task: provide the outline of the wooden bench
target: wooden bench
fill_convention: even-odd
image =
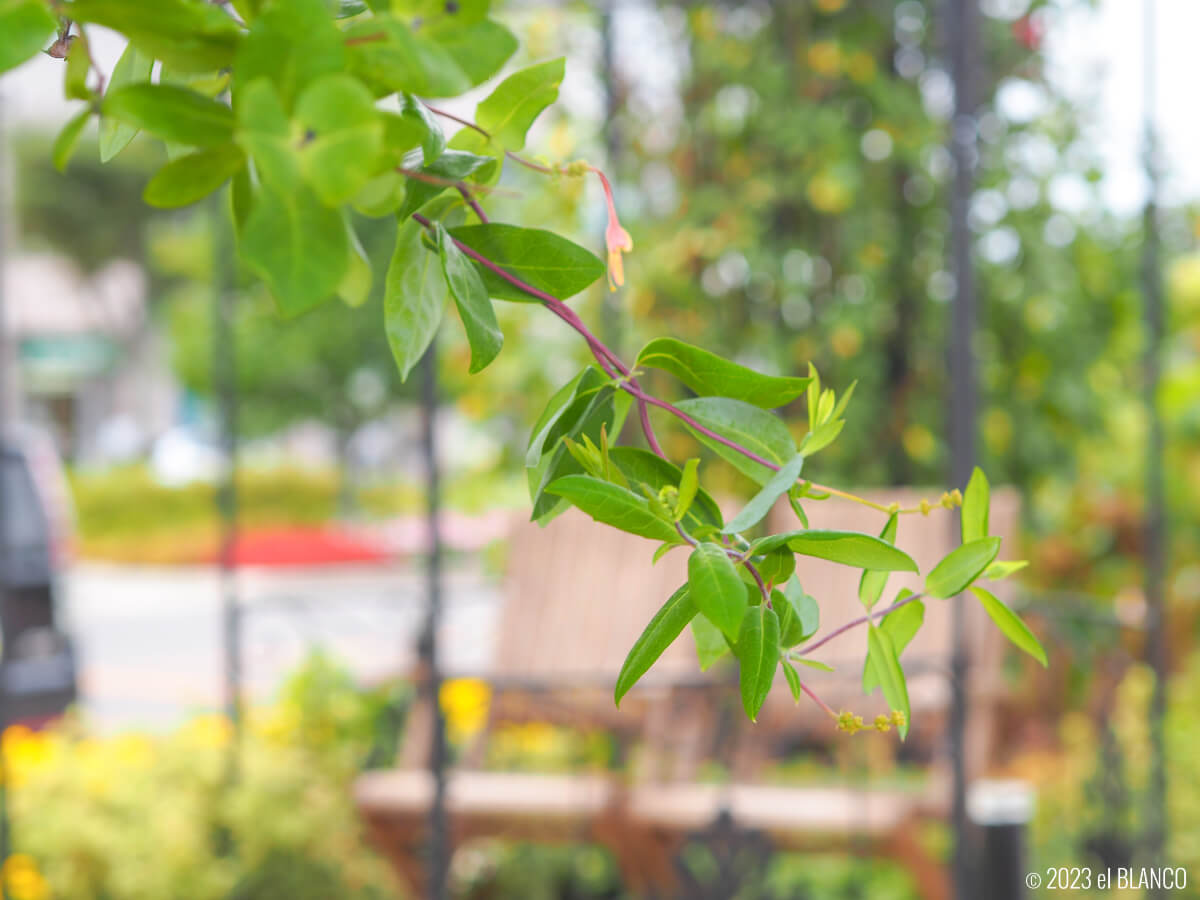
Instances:
[[[835,734],[827,716],[811,703],[794,704],[781,676],[756,726],[746,722],[740,710],[734,665],[699,674],[690,632],[686,630],[616,710],[611,689],[627,651],[654,612],[686,577],[686,551],[675,550],[651,567],[652,543],[600,525],[572,509],[544,529],[525,522],[514,526],[494,663],[488,675],[494,691],[483,739],[448,779],[451,847],[477,837],[598,842],[612,849],[630,888],[673,889],[673,857],[686,837],[726,812],[739,827],[762,833],[778,848],[851,847],[901,858],[917,876],[924,897],[945,896],[941,867],[918,847],[911,824],[915,817],[942,812],[945,794],[756,784],[774,748],[796,740],[851,741]],[[355,784],[356,801],[378,846],[419,891],[423,883],[421,856],[433,781],[421,765],[429,734],[419,710],[408,731],[401,769],[365,773]],[[542,721],[610,730],[632,754],[621,771],[564,775],[477,771],[489,734],[504,723]],[[930,601],[923,630],[902,658],[910,670],[915,735],[933,732],[922,717],[942,718],[949,696],[944,673],[949,661],[949,603]],[[798,577],[822,605],[822,632],[860,614],[856,570],[798,557]],[[845,664],[836,676],[804,672],[826,701],[866,713],[872,708],[859,687],[863,635],[854,633],[830,643],[816,658]],[[901,527],[901,542],[926,572],[951,546],[950,514],[937,511],[927,521],[911,516]],[[838,501],[825,501],[809,509],[812,526],[878,530],[885,519],[880,513]],[[1000,657],[998,643],[971,621],[969,646],[979,686],[992,685]],[[697,783],[697,769],[725,741],[733,782],[725,785]],[[996,491],[992,532],[1011,538],[1017,524],[1014,496]],[[971,724],[972,743],[985,748],[990,728],[986,703]],[[881,603],[887,603],[899,587],[910,583],[896,576]],[[909,502],[904,492],[886,492],[886,498]],[[773,512],[776,528],[794,525]],[[1009,539],[1003,550],[1015,556],[1015,542]]]

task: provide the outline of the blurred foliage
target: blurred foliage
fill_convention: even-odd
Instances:
[[[367,849],[350,797],[348,784],[375,741],[386,708],[395,699],[386,691],[361,693],[347,673],[318,654],[295,675],[274,705],[254,712],[239,750],[239,778],[232,788],[228,782],[230,728],[224,717],[200,715],[165,737],[129,733],[110,737],[86,736],[71,723],[44,733],[13,726],[3,735],[13,786],[10,801],[19,851],[36,872],[24,900],[132,900],[244,898],[250,900],[396,897],[399,889],[388,867]]]
[[[1152,766],[1148,720],[1154,673],[1142,666],[1134,666],[1125,675],[1097,716],[1075,711],[1062,719],[1059,735],[1061,750],[1025,756],[1015,767],[1038,785],[1037,810],[1032,832],[1033,870],[1053,866],[1081,866],[1096,869],[1154,865],[1142,855],[1139,840],[1149,795],[1147,789]],[[1200,799],[1193,787],[1200,782],[1200,758],[1195,749],[1200,739],[1200,724],[1195,715],[1200,706],[1200,654],[1193,654],[1170,684],[1165,725],[1168,786],[1168,844],[1165,856],[1166,865],[1188,869],[1188,889],[1171,893],[1183,897],[1200,897]],[[1079,896],[1113,896],[1116,891],[1102,891]]]
[[[215,485],[201,482],[180,486],[161,485],[144,466],[130,466],[99,472],[72,472],[69,479],[77,516],[77,552],[85,558],[148,563],[181,563],[212,559],[220,534]],[[291,469],[260,469],[244,467],[238,472],[238,522],[246,530],[322,525],[336,520],[342,482],[337,472]],[[445,501],[449,508],[475,514],[524,499],[524,486],[501,480],[494,472],[467,472],[447,485]],[[354,500],[356,507],[373,518],[420,514],[424,508],[424,492],[418,483],[380,482],[356,486]]]

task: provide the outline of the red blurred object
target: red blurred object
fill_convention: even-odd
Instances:
[[[317,528],[290,528],[247,532],[239,535],[234,548],[234,560],[238,565],[259,566],[302,566],[325,565],[358,562],[380,562],[390,558],[387,550],[376,541],[348,532]]]
[[[1039,49],[1044,36],[1044,23],[1041,16],[1030,14],[1021,17],[1014,21],[1011,27],[1014,38],[1028,50],[1035,51]]]

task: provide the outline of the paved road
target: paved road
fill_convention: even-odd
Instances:
[[[69,572],[60,591],[66,617],[79,649],[84,710],[95,726],[107,730],[129,727],[168,727],[192,710],[218,708],[221,702],[220,586],[216,573],[210,568],[116,566],[81,563]],[[422,621],[424,598],[419,571],[407,567],[351,566],[313,570],[243,569],[237,580],[245,611],[243,662],[248,697],[264,700],[314,647],[323,647],[347,664],[363,681],[399,671],[413,661],[415,637]],[[459,572],[448,574],[441,641],[448,668],[477,672],[490,658],[499,595],[495,584],[477,573]]]

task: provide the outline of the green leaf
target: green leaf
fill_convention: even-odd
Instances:
[[[410,94],[402,94],[400,119],[417,127],[419,133],[418,142],[422,146],[423,162],[429,164],[446,150],[446,138],[438,120],[419,99]],[[393,135],[389,135],[389,147],[395,146]],[[408,150],[407,145],[403,149]]]
[[[923,623],[925,608],[922,600],[913,600],[885,616],[878,626],[889,636],[898,658],[902,654]],[[863,684],[864,693],[868,694],[882,682],[869,655],[864,663]],[[911,590],[905,589],[897,594],[896,603],[912,595]]]
[[[371,178],[360,188],[351,203],[356,211],[373,218],[380,218],[393,215],[405,201],[405,179],[396,171],[386,171]]]
[[[618,433],[630,406],[631,398],[625,392],[617,390],[604,379],[605,384],[595,390],[581,391],[576,406],[563,417],[547,437],[547,445],[553,448],[534,472],[537,477],[536,484],[531,480],[533,499],[532,519],[545,523],[565,507],[565,502],[545,493],[547,486],[557,478],[584,470],[569,452],[565,443],[558,440],[558,435],[576,441],[590,439],[594,444],[600,441],[601,432]],[[679,540],[672,527],[673,540]]]
[[[746,609],[734,652],[740,663],[739,681],[743,707],[750,720],[755,722],[773,682],[780,655],[779,638],[779,623],[775,611],[763,604]]]
[[[75,150],[82,132],[87,123],[91,113],[91,109],[85,109],[76,115],[65,125],[56,138],[52,150],[52,158],[55,168],[60,172],[64,171]]]
[[[807,455],[811,456],[828,446],[839,436],[845,424],[845,419],[831,419],[818,427],[815,431],[808,434],[802,444],[802,451]]]
[[[345,74],[330,74],[315,80],[300,94],[296,104],[295,118],[305,130],[305,141],[301,154],[301,164],[305,177],[326,205],[336,206],[353,198],[375,172],[375,162],[382,147],[384,126],[371,94],[359,81]]]
[[[87,77],[91,68],[91,58],[87,40],[83,34],[74,37],[67,55],[64,76],[64,87],[63,94],[66,99],[90,100],[94,94],[87,85]]]
[[[994,595],[982,588],[974,586],[970,589],[981,602],[988,615],[1007,638],[1016,646],[1040,662],[1044,667],[1048,667],[1048,659],[1044,649],[1036,637],[1016,614]]]
[[[402,219],[417,211],[428,202],[471,174],[486,166],[495,164],[493,158],[452,150],[443,153],[431,163],[422,167],[415,176],[408,178],[406,199],[397,216]]]
[[[783,584],[795,571],[795,556],[787,547],[781,548],[754,560],[754,564],[763,580],[773,584]]]
[[[369,297],[373,280],[373,271],[368,257],[354,229],[349,215],[343,211],[343,217],[348,245],[347,258],[347,268],[337,289],[337,294],[349,307],[360,307]]]
[[[564,300],[583,290],[601,278],[605,272],[604,264],[592,253],[550,231],[493,223],[489,224],[461,226],[450,230],[452,235],[517,278],[538,289]],[[481,267],[481,274],[492,298],[521,302],[540,302],[490,270]]]
[[[911,712],[905,677],[899,662],[897,652],[888,634],[873,624],[868,625],[868,650],[869,658],[878,676],[884,697],[891,709],[903,711],[906,721],[898,730],[902,739],[907,735]]]
[[[42,0],[0,0],[0,73],[14,68],[35,56],[46,44],[58,27],[58,20],[47,3]]]
[[[672,338],[658,338],[647,344],[637,356],[637,365],[661,369],[673,375],[699,395],[730,397],[764,409],[773,409],[787,404],[803,393],[809,382],[808,377],[789,377],[765,375],[727,360],[708,351]]]
[[[684,478],[686,473],[670,462],[644,449],[633,447],[612,447],[609,451],[610,460],[628,480],[635,492],[644,485],[657,495],[664,487],[678,485]],[[707,491],[697,486],[694,499],[684,516],[679,520],[685,529],[694,532],[707,527],[719,529],[722,520],[719,506]]]
[[[884,589],[889,577],[888,571],[882,571],[865,570],[860,578],[859,591],[859,600],[869,610],[876,604]],[[898,515],[894,512],[888,519],[880,536],[881,540],[894,545],[896,538],[898,526]]]
[[[300,158],[293,145],[290,121],[275,88],[268,79],[260,78],[242,88],[237,98],[237,141],[254,160],[256,172],[264,184],[279,191],[290,192],[302,185]]]
[[[654,515],[646,499],[616,485],[585,475],[573,474],[556,479],[546,489],[547,493],[563,497],[594,519],[623,531],[654,540],[679,543],[679,537],[671,525]]]
[[[208,72],[229,67],[234,61],[242,35],[240,27],[220,6],[201,0],[73,0],[66,14],[76,21],[102,25],[123,35],[149,58],[158,59],[178,71]]]
[[[777,590],[772,593],[773,603],[777,608],[780,621],[783,647],[793,647],[813,636],[819,628],[820,610],[814,598],[806,593],[797,578],[793,574],[781,590]]]
[[[484,368],[499,354],[504,339],[493,308],[482,281],[475,269],[449,236],[441,222],[436,224],[438,245],[445,277],[467,335],[471,356],[469,371],[472,375]]]
[[[983,471],[976,466],[963,495],[963,501],[961,510],[962,542],[964,544],[987,537],[989,529],[989,483]]]
[[[199,200],[215,191],[245,165],[245,157],[240,148],[231,143],[224,146],[196,152],[168,163],[157,172],[144,188],[143,199],[149,205],[161,208],[172,208],[186,206]]]
[[[696,496],[699,486],[698,474],[699,458],[694,458],[687,461],[681,475],[678,485],[678,494],[676,502],[676,520],[680,521],[690,508]]]
[[[678,588],[654,616],[629,652],[616,681],[615,692],[615,701],[618,706],[622,699],[680,634],[685,626],[696,617],[696,609],[690,598],[687,584]]]
[[[834,667],[818,660],[801,658],[793,658],[791,662],[821,671],[828,672],[835,672]]]
[[[227,143],[233,138],[233,111],[224,104],[195,92],[175,85],[139,83],[124,86],[106,95],[102,108],[104,114],[172,142],[201,147],[218,146]]]
[[[783,667],[784,673],[790,690],[797,705],[801,698],[803,690],[801,679],[789,661],[785,660]]]
[[[705,542],[696,547],[689,558],[688,566],[689,578],[693,599],[698,609],[733,643],[737,640],[747,602],[745,589],[734,565],[723,548],[715,544]]]
[[[339,212],[322,205],[311,189],[301,186],[286,193],[265,187],[257,195],[251,211],[241,231],[238,250],[245,262],[269,287],[283,315],[289,317],[302,313],[332,297],[341,281],[347,266],[347,245],[344,225]]]
[[[767,515],[778,499],[790,489],[799,476],[805,459],[804,455],[796,454],[793,458],[786,462],[736,516],[725,525],[723,531],[728,534],[744,531],[756,525]]]
[[[985,572],[985,577],[992,580],[1001,580],[1027,567],[1029,563],[1027,560],[1013,561],[1001,561],[997,560],[991,564]]]
[[[345,72],[347,67],[347,52],[344,35],[333,22],[323,0],[288,0],[268,4],[262,14],[254,20],[237,55],[236,65],[235,104],[240,96],[238,85],[248,86],[261,77],[270,81],[285,109],[291,110],[296,99],[307,86],[323,76]]]
[[[730,647],[722,632],[705,616],[699,613],[691,621],[691,628],[701,671],[706,671],[714,664],[730,652]]]
[[[552,440],[551,435],[555,427],[572,408],[574,403],[581,392],[588,391],[604,383],[605,379],[594,366],[587,366],[569,382],[561,387],[550,399],[532,430],[525,460],[526,468],[534,468],[543,455],[548,442],[552,448],[557,439],[561,437],[566,429],[559,429]],[[582,413],[584,406],[579,406],[575,418]],[[567,427],[574,422],[567,422]]]
[[[1001,539],[997,537],[979,539],[962,545],[943,558],[926,577],[925,592],[931,596],[945,599],[955,596],[965,590],[977,578],[982,574],[995,558],[999,550]]]
[[[434,337],[442,319],[447,298],[447,286],[437,255],[426,250],[421,243],[422,227],[410,219],[398,226],[395,246],[386,277],[384,306],[386,334],[403,381],[420,360]]]
[[[557,99],[559,86],[565,74],[565,57],[532,66],[514,73],[500,83],[492,93],[477,106],[475,122],[506,150],[519,151],[524,147],[528,130],[539,114]]]
[[[456,24],[435,30],[432,34],[433,40],[445,50],[473,85],[481,84],[497,74],[518,47],[517,40],[507,28],[492,20],[484,20],[470,24]]]
[[[796,446],[784,423],[776,416],[759,408],[735,399],[719,397],[699,397],[681,401],[675,405],[702,426],[725,437],[778,466],[782,466],[796,456]],[[700,441],[736,468],[760,484],[767,484],[774,477],[775,471],[749,459],[716,440],[689,427]]]
[[[107,92],[111,93],[128,84],[150,81],[154,60],[140,52],[133,43],[129,43],[114,68],[108,83]],[[99,144],[100,158],[102,162],[108,162],[125,148],[137,133],[138,129],[116,119],[104,116],[101,121]]]
[[[401,21],[384,15],[377,15],[352,25],[344,32],[348,46],[350,70],[358,77],[376,86],[379,93],[407,92],[426,97],[455,97],[471,89],[476,83],[461,66],[450,48],[411,29]],[[484,50],[485,57],[491,52]]]
[[[752,549],[754,553],[764,553],[785,545],[797,553],[854,567],[882,571],[919,571],[915,562],[905,553],[880,538],[856,532],[829,530],[802,530],[773,535],[754,542]]]

